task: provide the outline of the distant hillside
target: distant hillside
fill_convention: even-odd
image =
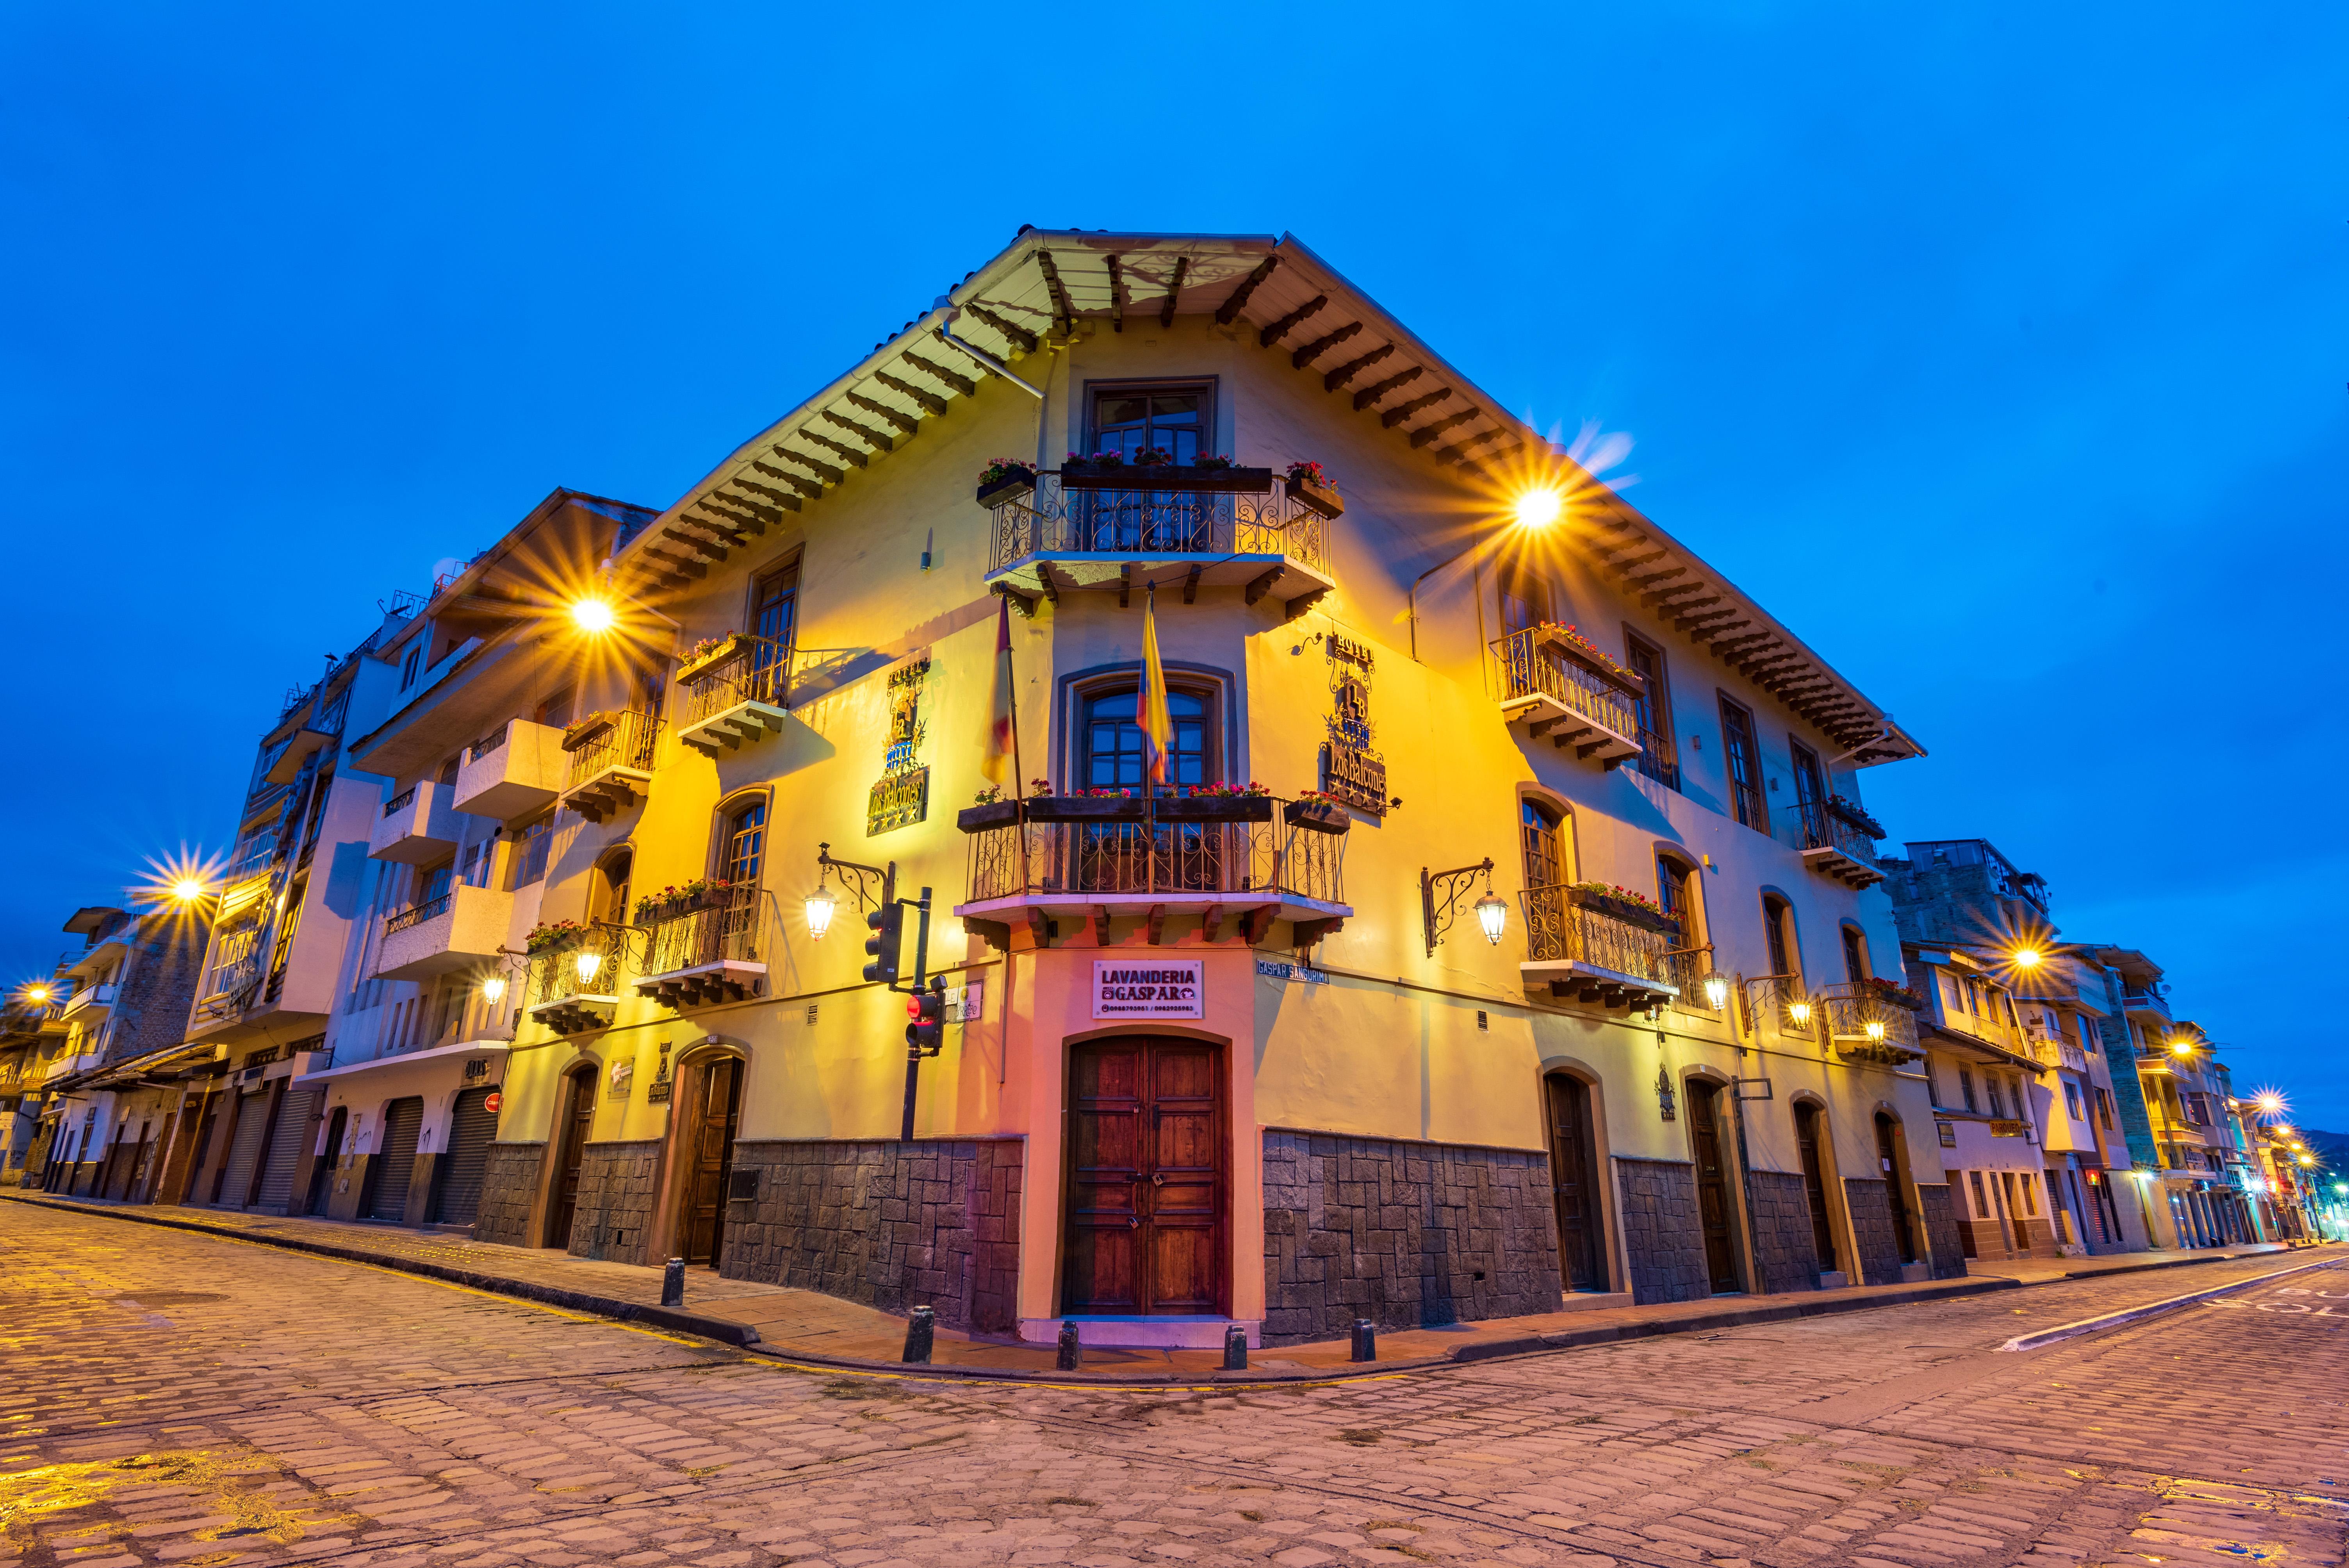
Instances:
[[[2349,1135],[2302,1128],[2298,1130],[2303,1140],[2313,1151],[2316,1152],[2325,1166],[2335,1171],[2349,1171]]]

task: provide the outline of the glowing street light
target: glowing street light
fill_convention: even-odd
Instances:
[[[617,621],[616,612],[608,601],[591,596],[584,596],[571,603],[570,613],[575,624],[582,630],[591,634],[602,634],[613,629]]]
[[[2179,1038],[2171,1040],[2169,1047],[2171,1054],[2181,1057],[2190,1056],[2197,1048],[2196,1042],[2189,1038]]]
[[[1514,519],[1518,526],[1536,529],[1546,527],[1557,520],[1563,511],[1564,500],[1556,489],[1546,487],[1538,487],[1523,491],[1514,504]]]
[[[1869,1020],[1864,1025],[1867,1037],[1871,1042],[1880,1042],[1886,1037],[1886,1025],[1880,1020]]]
[[[804,902],[805,915],[811,939],[821,941],[828,929],[836,907],[836,900],[828,890],[820,887],[817,892],[807,896]]]
[[[598,953],[584,950],[576,954],[574,961],[575,969],[580,982],[585,984],[593,982],[603,962],[603,955]]]
[[[2288,1108],[2283,1097],[2278,1091],[2267,1090],[2259,1093],[2255,1098],[2254,1103],[2260,1114],[2268,1117],[2281,1116]]]
[[[205,896],[209,890],[202,881],[193,877],[182,877],[171,883],[170,895],[173,901],[181,903],[192,903]]]
[[[1707,974],[1701,982],[1710,1010],[1720,1011],[1725,1006],[1729,990],[1729,982],[1726,976],[1715,972]]]
[[[1806,1029],[1809,1026],[1813,1011],[1812,1005],[1806,999],[1798,999],[1789,1003],[1787,1009],[1789,1018],[1797,1028]]]
[[[1498,945],[1505,931],[1507,911],[1506,903],[1489,891],[1474,905],[1480,925],[1489,944]]]
[[[2034,969],[2043,962],[2044,954],[2035,947],[2025,946],[2015,949],[2010,958],[2014,966],[2023,969]]]
[[[54,995],[54,988],[47,984],[36,982],[23,987],[21,995],[27,1003],[36,1006],[47,1006]]]
[[[506,980],[502,975],[492,975],[482,982],[480,987],[481,994],[485,1000],[493,1005],[501,1001],[506,988]]]

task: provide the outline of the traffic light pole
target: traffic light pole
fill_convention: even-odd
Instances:
[[[917,912],[916,941],[912,990],[917,1008],[926,986],[926,948],[931,910],[932,889],[925,885],[917,901],[909,901]],[[910,1142],[914,1136],[919,1067],[924,1052],[909,1026],[905,1090],[900,1140]]]

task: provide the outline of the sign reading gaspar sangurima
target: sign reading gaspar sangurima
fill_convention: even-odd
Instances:
[[[1204,1018],[1204,960],[1137,960],[1095,961],[1092,1017],[1099,1019],[1138,1018]]]

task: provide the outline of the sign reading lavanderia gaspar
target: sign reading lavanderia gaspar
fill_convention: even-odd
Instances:
[[[1163,1018],[1204,1018],[1204,960],[1156,960],[1147,961],[1095,961],[1092,1016],[1096,1019]]]

